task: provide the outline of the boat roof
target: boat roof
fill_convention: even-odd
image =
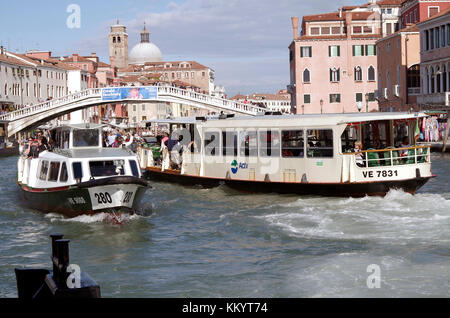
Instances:
[[[135,156],[135,153],[128,149],[120,148],[84,148],[79,149],[56,149],[52,152],[47,152],[42,156],[51,158],[53,155],[57,155],[66,157],[71,158],[89,159],[94,158],[100,158],[98,159],[107,158],[124,157]]]
[[[219,116],[195,117],[187,117],[160,119],[153,119],[144,122],[149,123],[180,124],[193,124],[208,123],[207,126],[231,126],[230,124],[237,127],[242,126],[249,126],[253,125],[258,126],[268,125],[273,126],[296,125],[310,126],[314,125],[325,126],[374,121],[395,120],[415,119],[430,116],[423,112],[371,112],[369,113],[347,113],[325,114],[288,115],[266,115],[229,117],[225,119],[220,119]]]
[[[54,129],[94,129],[98,129],[103,127],[107,125],[102,124],[90,123],[81,123],[79,124],[66,124],[55,127]]]

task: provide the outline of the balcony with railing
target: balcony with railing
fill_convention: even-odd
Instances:
[[[424,94],[426,95],[418,96],[417,100],[418,104],[427,105],[437,105],[450,106],[450,92],[444,92],[444,93]]]

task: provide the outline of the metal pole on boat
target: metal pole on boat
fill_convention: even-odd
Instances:
[[[443,141],[443,145],[442,152],[444,153],[446,152],[446,148],[447,144],[448,136],[450,128],[450,110],[447,110],[447,124],[446,129],[444,135]]]

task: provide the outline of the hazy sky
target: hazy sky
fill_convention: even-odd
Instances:
[[[118,20],[128,28],[130,49],[140,41],[140,32],[145,22],[150,33],[150,41],[156,44],[162,52],[164,60],[194,60],[215,70],[216,85],[224,85],[229,96],[239,93],[248,94],[255,92],[273,93],[286,87],[289,81],[288,47],[292,40],[291,16],[296,16],[335,11],[339,6],[359,4],[368,2],[363,0],[185,0],[168,1],[148,0],[118,0],[110,1],[102,0],[14,1],[0,0],[0,43],[13,52],[24,52],[32,49],[52,51],[54,56],[67,55],[74,53],[85,55],[96,52],[103,62],[109,63],[108,42],[109,26]],[[81,10],[80,19],[80,28],[69,28],[66,22],[71,13],[66,10],[70,4],[77,4]]]

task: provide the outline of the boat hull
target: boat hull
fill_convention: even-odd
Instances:
[[[109,184],[99,184],[86,182],[75,186],[47,189],[42,189],[30,188],[24,184],[18,183],[20,188],[20,198],[23,205],[27,207],[41,211],[45,213],[59,213],[71,218],[81,215],[92,215],[98,213],[106,212],[110,213],[115,212],[123,212],[132,213],[140,210],[141,206],[141,201],[148,187],[145,186],[145,182],[135,182],[121,183],[117,181],[101,182]]]
[[[191,186],[199,185],[208,188],[215,187],[224,184],[234,189],[245,192],[252,193],[277,193],[284,194],[313,195],[342,197],[384,196],[392,189],[398,189],[413,194],[427,182],[431,177],[420,177],[406,180],[384,181],[357,183],[298,183],[276,182],[269,182],[210,178],[184,175],[170,170],[162,172],[154,169],[145,171],[144,176],[150,180],[154,181],[171,182]]]

